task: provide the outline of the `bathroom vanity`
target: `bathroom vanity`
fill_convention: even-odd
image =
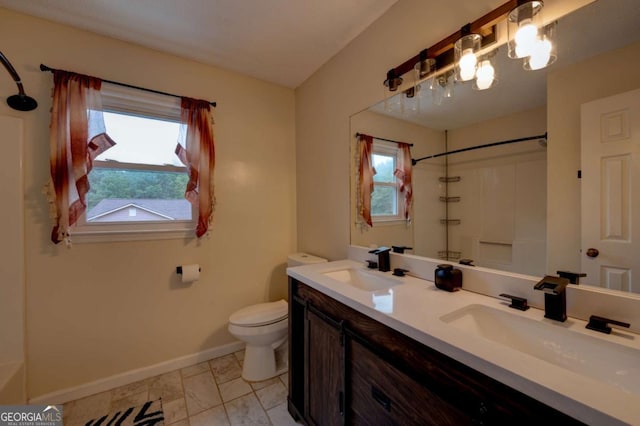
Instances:
[[[524,320],[526,326],[541,324],[543,333],[556,325],[542,317],[543,313],[538,309],[512,314],[507,302],[466,291],[451,293],[437,290],[432,282],[412,277],[395,278],[390,273],[370,272],[360,262],[340,261],[322,265],[289,269],[289,411],[296,420],[309,424],[325,425],[344,424],[414,424],[418,425],[507,424],[627,424],[639,419],[638,396],[626,391],[611,395],[608,384],[598,384],[593,377],[579,377],[579,370],[569,371],[508,347],[504,342],[492,341],[476,329],[471,336],[468,319],[480,328],[495,323],[498,328]],[[567,333],[566,328],[575,328],[579,338],[592,338],[582,332],[583,322],[569,321],[560,332]],[[618,399],[618,405],[611,407],[607,398]],[[601,396],[606,400],[599,406],[595,401]],[[496,335],[505,335],[506,329],[497,331]],[[490,319],[485,325],[482,315]],[[537,325],[529,331],[535,335]],[[546,344],[554,343],[553,336]],[[607,405],[610,412],[602,412]]]

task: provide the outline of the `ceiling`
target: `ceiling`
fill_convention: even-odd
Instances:
[[[548,72],[625,45],[640,41],[640,0],[598,0],[560,19],[557,26],[558,60],[548,68],[536,71],[523,71],[522,60],[514,60],[507,57],[506,46],[499,47],[495,59],[495,65],[498,81],[496,86],[484,91],[473,90],[470,83],[455,83],[453,98],[435,106],[432,102],[431,95],[426,84],[421,85],[420,110],[411,110],[406,102],[404,108],[400,109],[400,94],[388,99],[386,105],[384,101],[372,106],[370,110],[437,130],[454,129],[518,112],[530,110],[545,105],[547,96],[546,77]],[[606,76],[606,64],[602,64],[603,78],[611,78]]]
[[[0,6],[46,19],[227,69],[290,88],[296,88],[392,6],[398,0],[123,0],[0,0]]]

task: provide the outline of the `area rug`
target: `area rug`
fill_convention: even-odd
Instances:
[[[88,426],[164,426],[164,417],[161,399],[152,401],[149,401],[142,405],[123,409],[88,421],[83,425]]]

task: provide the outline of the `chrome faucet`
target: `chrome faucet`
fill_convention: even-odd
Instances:
[[[390,255],[389,253],[391,249],[383,246],[373,250],[369,251],[369,253],[378,255],[378,271],[385,272],[390,271]]]
[[[562,322],[566,321],[567,317],[566,310],[566,287],[569,282],[567,278],[548,276],[546,276],[534,286],[534,290],[542,290],[545,294],[545,317],[554,320]]]

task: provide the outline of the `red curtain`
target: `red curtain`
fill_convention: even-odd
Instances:
[[[189,178],[184,196],[193,206],[198,208],[198,219],[196,229],[196,237],[201,237],[206,234],[212,221],[215,202],[213,178],[215,165],[215,151],[213,131],[213,120],[211,112],[211,106],[208,101],[198,100],[183,97],[181,103],[181,122],[182,126],[181,139],[176,148],[176,153],[182,162],[187,167]]]
[[[92,168],[93,159],[116,144],[106,133],[102,112],[102,106],[100,94],[101,79],[65,71],[55,70],[54,75],[54,88],[50,128],[50,169],[51,179],[48,190],[48,194],[55,222],[51,235],[52,242],[58,243],[64,240],[69,243],[69,229],[86,210],[86,195],[89,189],[88,175]]]
[[[359,141],[359,170],[358,207],[358,216],[360,221],[372,227],[371,210],[371,195],[374,189],[374,184],[373,177],[376,173],[375,169],[372,164],[372,155],[373,137],[368,135],[361,134]]]
[[[411,209],[413,200],[412,177],[412,163],[410,149],[410,145],[405,143],[398,143],[399,149],[401,150],[401,154],[399,157],[398,166],[394,172],[395,177],[397,178],[400,184],[400,192],[404,194],[404,203],[405,219],[410,221]]]

